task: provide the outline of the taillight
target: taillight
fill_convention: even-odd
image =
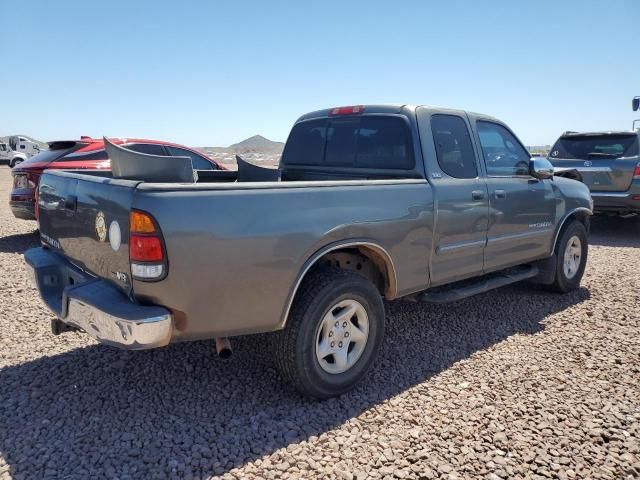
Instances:
[[[335,116],[341,115],[345,115],[360,114],[364,112],[365,108],[362,104],[357,106],[349,106],[333,108],[330,112],[330,115]]]
[[[634,178],[636,179],[640,179],[640,161],[636,166],[634,172]]]
[[[35,189],[36,187],[37,176],[29,173],[18,173],[14,174],[13,179],[13,189]]]
[[[167,260],[162,239],[161,233],[154,219],[147,213],[139,211],[132,211],[130,214],[130,231],[129,244],[131,269],[133,277],[140,280],[158,280],[166,276]]]
[[[133,210],[130,214],[130,232],[150,234],[156,232],[154,221],[150,215],[143,212]]]
[[[29,179],[26,173],[22,173],[18,174],[15,174],[13,180],[13,189],[23,189],[34,188],[35,184]]]
[[[130,237],[130,261],[153,262],[159,262],[164,260],[164,256],[160,239],[154,236],[145,236],[132,234]]]

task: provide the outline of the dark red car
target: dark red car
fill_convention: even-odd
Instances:
[[[105,150],[103,140],[86,137],[82,137],[77,141],[59,141],[49,142],[49,148],[21,163],[12,169],[13,187],[10,197],[10,206],[15,217],[23,219],[36,219],[35,203],[36,199],[36,192],[41,174],[46,169],[101,169],[110,170],[111,166]],[[194,170],[224,170],[225,168],[197,150],[181,145],[161,141],[125,138],[113,138],[111,142],[141,153],[164,156],[186,156],[191,157]]]

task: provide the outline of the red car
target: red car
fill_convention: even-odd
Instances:
[[[101,169],[110,170],[111,166],[104,148],[104,141],[100,139],[93,139],[89,137],[82,137],[77,141],[59,141],[49,142],[49,148],[21,163],[12,169],[13,187],[10,197],[10,206],[16,218],[32,220],[36,218],[36,193],[40,177],[45,169]],[[167,156],[190,156],[195,170],[225,170],[225,168],[202,153],[185,146],[161,141],[124,138],[113,138],[111,142],[135,151],[154,155]]]

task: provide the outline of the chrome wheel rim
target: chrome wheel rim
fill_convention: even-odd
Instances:
[[[366,346],[369,333],[369,321],[367,313],[362,304],[355,300],[349,299],[339,302],[329,309],[320,323],[316,336],[316,357],[322,369],[328,373],[333,374],[343,373],[353,367],[361,356]]]
[[[563,260],[563,267],[565,276],[568,280],[574,278],[577,273],[580,266],[582,251],[581,242],[578,236],[573,235],[568,241],[565,250]]]

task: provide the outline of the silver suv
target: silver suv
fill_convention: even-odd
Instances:
[[[640,214],[640,168],[639,141],[640,131],[626,132],[598,132],[590,133],[564,132],[550,150],[549,159],[556,168],[574,168],[580,172],[584,183],[590,188],[596,212],[623,215]]]

